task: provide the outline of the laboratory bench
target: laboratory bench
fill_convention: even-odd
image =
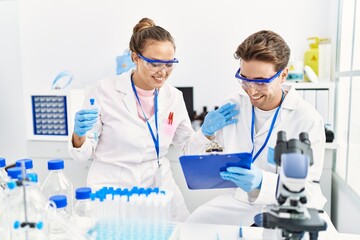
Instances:
[[[178,223],[171,240],[195,240],[199,239],[206,240],[238,240],[242,239],[247,240],[272,240],[276,239],[278,232],[275,230],[270,229],[266,229],[259,227],[242,227],[242,238],[239,237],[239,232],[240,226],[234,225],[206,224],[200,223],[195,223],[186,222],[182,223]],[[360,239],[360,235],[342,234],[338,233],[332,223],[330,219],[326,213],[324,213],[319,216],[328,223],[327,230],[319,232],[318,240],[345,240]],[[306,233],[304,239],[308,239],[308,237]]]

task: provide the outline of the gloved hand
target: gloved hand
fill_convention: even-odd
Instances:
[[[83,109],[79,111],[78,111],[75,116],[75,120],[74,133],[81,137],[85,135],[87,131],[91,130],[96,122],[97,122],[98,116],[98,110],[96,109]]]
[[[235,184],[246,192],[250,192],[257,188],[260,189],[261,187],[263,175],[261,170],[256,166],[253,163],[250,170],[245,168],[237,167],[229,167],[228,166],[227,171],[220,172],[221,177],[225,180],[229,180],[235,183]]]
[[[239,113],[239,110],[235,109],[236,105],[236,104],[227,103],[216,110],[210,111],[205,117],[204,122],[201,128],[202,133],[206,136],[213,136],[216,131],[230,124],[236,123],[239,120],[231,118],[235,116]]]

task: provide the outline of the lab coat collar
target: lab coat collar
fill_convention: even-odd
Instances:
[[[124,94],[123,100],[125,104],[129,111],[135,115],[141,122],[142,120],[138,117],[136,101],[134,94],[131,83],[131,74],[135,71],[133,70],[129,70],[129,71],[118,76],[118,79],[116,80],[115,89],[121,93]],[[160,110],[166,102],[168,94],[166,90],[167,88],[167,83],[165,82],[163,86],[159,89],[158,102],[158,112],[159,114]],[[154,114],[153,116],[149,118],[149,122],[155,121],[154,120]]]
[[[301,97],[297,91],[295,90],[294,86],[290,85],[283,84],[282,89],[286,92],[287,92],[286,96],[282,105],[282,108],[285,109],[293,110],[297,109],[302,98]]]
[[[122,74],[118,76],[117,80],[116,78],[115,89],[117,91],[124,95],[123,98],[124,103],[128,110],[133,114],[135,118],[141,120],[138,116],[136,103],[131,83],[131,74],[132,74],[134,70],[129,70],[129,71]]]

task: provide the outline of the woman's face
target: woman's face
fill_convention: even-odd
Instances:
[[[175,51],[173,43],[169,41],[150,41],[147,45],[144,50],[141,54],[144,58],[142,58],[134,52],[132,54],[132,60],[136,63],[137,67],[135,71],[133,76],[133,80],[136,86],[144,90],[151,90],[157,88],[161,88],[171,73],[173,68],[171,65],[173,64],[147,62],[149,61],[156,60],[169,61],[173,60],[175,55]]]

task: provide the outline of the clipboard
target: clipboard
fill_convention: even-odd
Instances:
[[[235,153],[233,154],[222,154],[200,155],[195,155],[181,156],[179,159],[187,184],[189,189],[206,189],[229,188],[234,188],[238,187],[231,181],[228,181],[221,178],[220,173],[222,171],[226,171],[226,167],[235,166],[242,167],[247,169],[251,169],[252,157],[252,153]]]

